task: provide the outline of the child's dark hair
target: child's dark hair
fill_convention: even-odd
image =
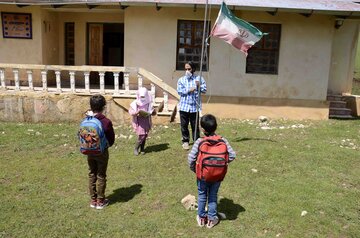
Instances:
[[[101,112],[103,111],[106,104],[106,102],[105,98],[101,95],[99,94],[95,94],[97,95],[93,95],[90,99],[90,106],[92,111],[95,112]]]
[[[211,114],[207,114],[203,116],[202,115],[200,123],[201,127],[205,130],[205,135],[210,135],[214,133],[216,131],[217,127],[217,122],[215,116],[214,116]]]
[[[185,64],[189,64],[192,70],[192,72],[195,72],[196,70],[196,66],[194,62],[190,61],[189,61]]]

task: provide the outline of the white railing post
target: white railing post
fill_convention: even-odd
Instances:
[[[99,72],[100,82],[100,93],[103,94],[105,93],[105,82],[104,75],[105,77],[105,72]]]
[[[163,92],[164,98],[164,106],[163,110],[164,112],[168,112],[168,93],[167,92]]]
[[[47,71],[41,71],[42,84],[43,90],[43,91],[47,91]]]
[[[119,95],[119,72],[113,72],[114,80],[114,95]]]
[[[143,85],[143,79],[142,75],[138,73],[137,75],[138,79],[138,88],[141,88]]]
[[[71,92],[74,93],[75,93],[75,72],[73,71],[69,71],[70,79],[70,84]]]
[[[155,103],[155,84],[151,83],[151,91],[150,91],[152,98],[152,102]]]
[[[130,94],[129,79],[129,72],[124,72],[124,80],[125,90],[125,94],[128,95]]]
[[[18,91],[20,90],[19,73],[19,70],[17,69],[13,69],[14,76],[15,86],[15,90]]]
[[[61,93],[62,92],[61,85],[61,71],[55,71],[56,79],[56,83],[57,91],[56,89],[57,93]]]
[[[85,86],[85,91],[88,93],[90,93],[90,72],[84,72]]]
[[[27,70],[26,73],[27,71],[27,76],[28,80],[29,90],[34,90],[33,83],[33,77],[32,70]]]
[[[0,77],[1,85],[1,89],[5,90],[6,89],[5,78],[5,69],[0,69]]]

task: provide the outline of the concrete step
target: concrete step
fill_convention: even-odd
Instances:
[[[328,94],[327,97],[327,101],[343,101],[343,96],[339,94]]]
[[[350,115],[331,115],[330,113],[329,118],[332,119],[354,119],[356,118]]]
[[[345,102],[347,101],[330,101],[330,108],[346,108],[347,103]]]
[[[329,115],[350,115],[351,117],[351,109],[345,108],[329,108]]]

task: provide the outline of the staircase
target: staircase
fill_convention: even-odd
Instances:
[[[342,95],[338,94],[328,94],[327,99],[330,103],[329,110],[329,118],[332,119],[351,119],[355,118],[350,114],[352,114],[352,110],[347,107],[347,103]]]

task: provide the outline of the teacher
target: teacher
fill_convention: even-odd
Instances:
[[[177,91],[180,97],[179,107],[182,138],[182,146],[184,150],[189,150],[189,143],[190,139],[188,126],[190,121],[192,132],[192,138],[194,142],[200,137],[199,128],[199,115],[197,118],[197,114],[201,109],[201,100],[199,100],[200,93],[206,94],[206,84],[205,80],[201,77],[195,75],[196,67],[194,63],[190,61],[185,64],[185,75],[178,79],[177,87]],[[195,126],[197,130],[195,134]]]

